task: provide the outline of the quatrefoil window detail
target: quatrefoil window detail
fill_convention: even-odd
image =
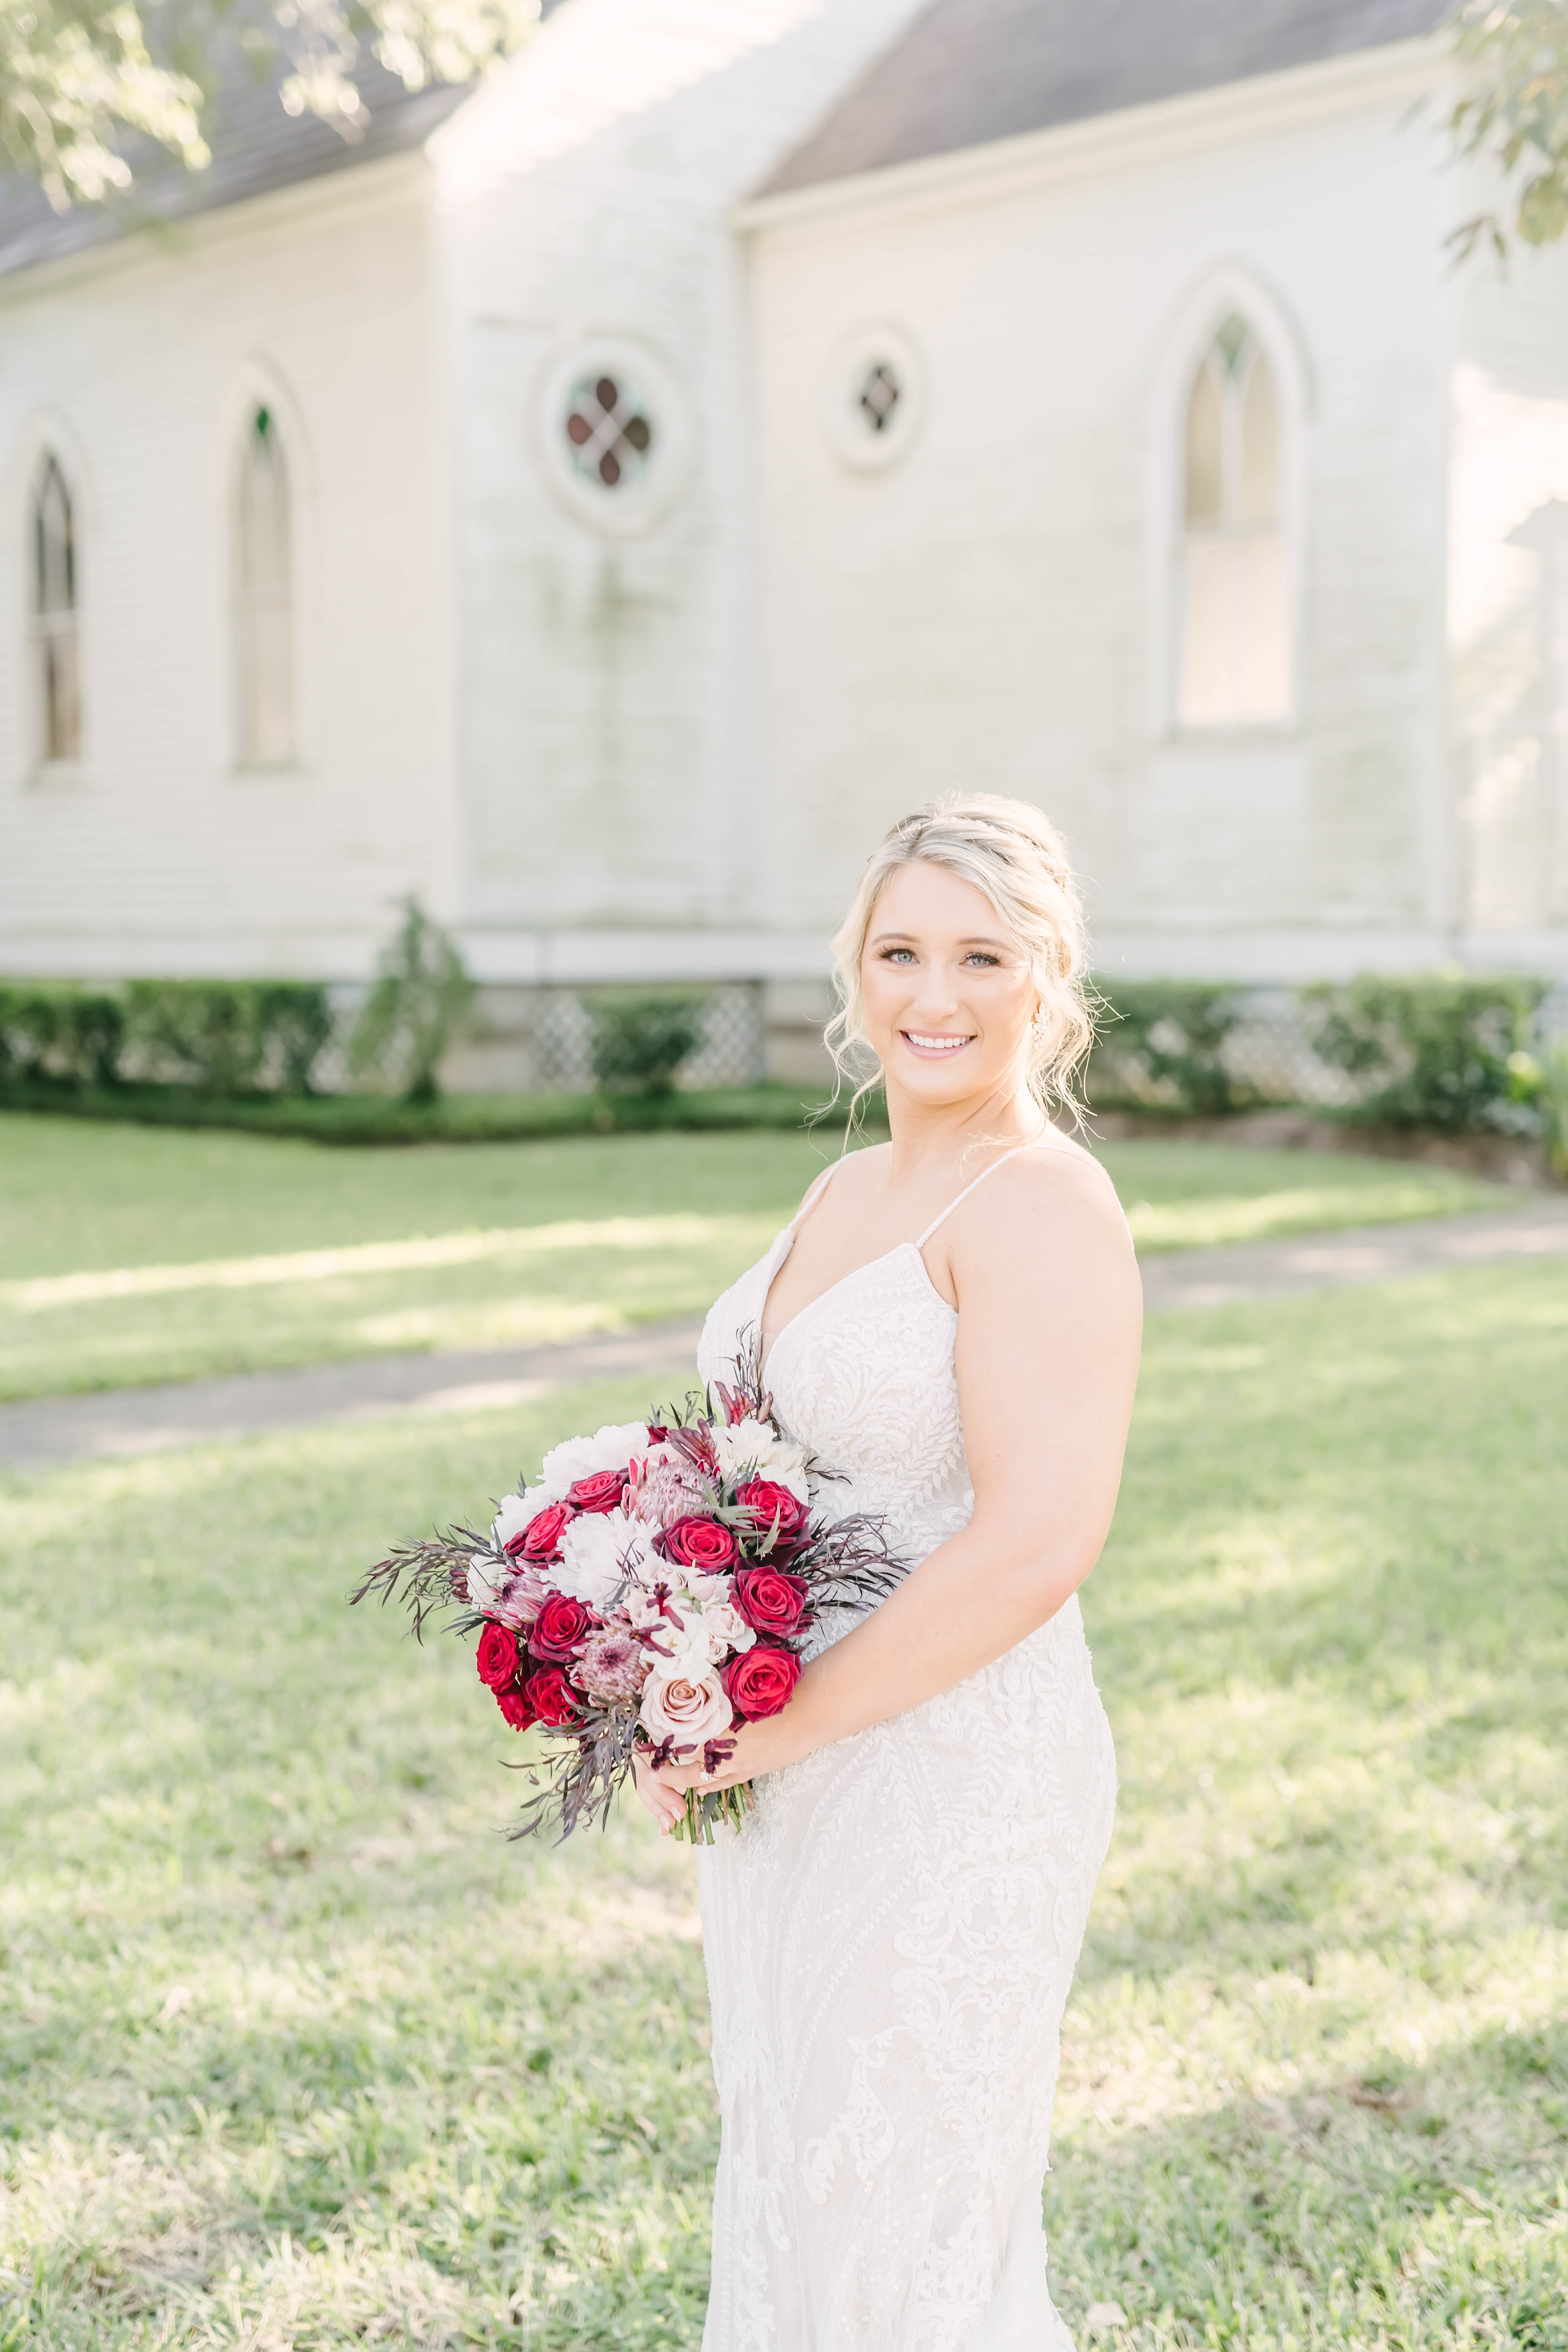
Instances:
[[[607,373],[577,383],[572,391],[564,426],[575,472],[607,490],[614,490],[635,483],[647,468],[654,445],[654,427],[645,405],[622,380]]]
[[[902,397],[902,389],[897,373],[886,361],[877,361],[868,368],[858,393],[857,404],[868,428],[873,434],[881,435],[889,429],[897,408]]]

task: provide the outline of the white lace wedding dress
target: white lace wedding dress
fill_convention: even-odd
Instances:
[[[1075,1597],[1041,1631],[949,1693],[763,1780],[745,1829],[699,1854],[699,1874],[722,2137],[715,2197],[712,2282],[702,2352],[1069,2352],[1071,2340],[1047,2294],[1041,2204],[1063,2010],[1112,1821],[1114,1757]],[[932,1286],[921,1251],[935,1226],[829,1288],[777,1334],[766,1378],[784,1429],[844,1475],[831,1507],[884,1514],[891,1549],[912,1565],[967,1522],[973,1509],[953,1362],[957,1315]],[[710,1310],[699,1354],[704,1379],[725,1378],[794,1240],[794,1226]]]

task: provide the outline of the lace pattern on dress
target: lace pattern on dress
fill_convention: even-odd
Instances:
[[[746,1830],[698,1856],[723,2137],[715,2198],[713,2275],[703,2352],[1032,2352],[1071,2344],[1048,2299],[1039,2218],[1061,2019],[1114,1809],[1114,1757],[1075,1600],[1016,1650],[940,1697],[766,1779]],[[778,1333],[767,1370],[782,1423],[837,1475],[829,1507],[885,1514],[891,1547],[913,1563],[966,1524],[973,1508],[952,1359],[956,1315],[933,1289],[917,1249],[908,1244],[837,1285]],[[703,1378],[721,1377],[761,1311],[788,1234],[710,1310],[699,1355]]]

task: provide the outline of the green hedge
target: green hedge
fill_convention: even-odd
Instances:
[[[47,982],[0,983],[0,1081],[103,1089],[144,1082],[184,1087],[203,1095],[310,1094],[315,1066],[332,1032],[333,1016],[327,989],[314,982],[139,979],[119,992]]]
[[[125,1005],[118,993],[64,983],[0,982],[0,1080],[53,1081],[70,1086],[112,1086],[118,1077],[125,1032]]]
[[[1247,992],[1237,985],[1178,982],[1118,982],[1101,985],[1094,1044],[1086,1077],[1086,1092],[1091,1106],[1133,1105],[1163,1108],[1178,1113],[1214,1116],[1233,1112],[1257,1097],[1235,1080],[1223,1057],[1226,1041],[1240,1018]]]
[[[1348,1116],[1358,1121],[1444,1132],[1499,1131],[1531,1134],[1542,1131],[1540,1115],[1520,1081],[1519,1062],[1537,1041],[1538,1017],[1549,983],[1530,978],[1481,978],[1456,972],[1392,978],[1366,974],[1345,983],[1315,983],[1298,991],[1309,1041],[1321,1060],[1366,1085],[1366,1091]]]
[[[567,1094],[449,1096],[421,1103],[383,1095],[206,1097],[188,1088],[121,1086],[110,1089],[79,1088],[45,1080],[0,1079],[0,1111],[48,1112],[188,1129],[227,1129],[344,1145],[524,1140],[583,1134],[755,1129],[796,1131],[814,1119],[821,1100],[788,1087],[770,1086],[648,1096]],[[828,1130],[843,1126],[847,1105],[841,1104],[819,1123]],[[862,1108],[867,1123],[875,1128],[881,1114],[879,1097]]]

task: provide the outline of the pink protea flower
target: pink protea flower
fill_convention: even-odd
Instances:
[[[641,1693],[649,1664],[638,1638],[625,1619],[595,1630],[584,1642],[576,1660],[575,1679],[590,1696],[605,1704],[635,1700]]]
[[[634,1496],[626,1500],[640,1517],[658,1527],[669,1526],[682,1517],[700,1513],[708,1507],[708,1491],[698,1474],[678,1461],[671,1460],[651,1465]]]
[[[529,1628],[538,1616],[550,1590],[537,1569],[526,1562],[519,1570],[498,1587],[489,1604],[491,1613],[502,1622],[521,1631]]]

